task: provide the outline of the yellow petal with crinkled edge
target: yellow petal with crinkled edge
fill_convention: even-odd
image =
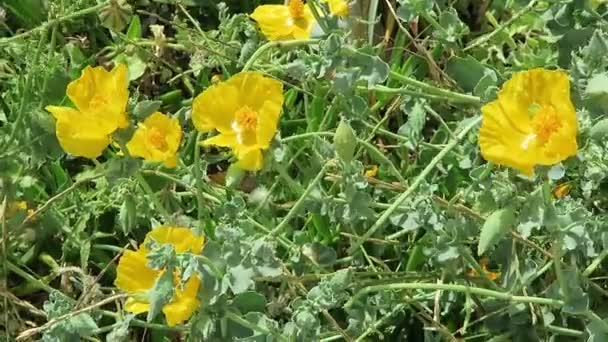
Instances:
[[[577,150],[577,125],[576,112],[570,98],[570,82],[567,74],[562,71],[552,71],[540,68],[513,74],[512,78],[504,84],[496,99],[482,107],[483,120],[479,135],[479,142],[482,155],[488,161],[514,168],[527,175],[532,176],[536,165],[553,165],[575,154]]]
[[[192,119],[195,126],[200,132],[206,132],[215,129],[223,131],[229,131],[236,112],[240,106],[240,90],[236,87],[234,83],[226,81],[227,82],[220,82],[210,87],[197,96],[193,101],[192,110]]]
[[[172,244],[176,253],[183,253],[189,251],[196,254],[199,254],[204,244],[204,237],[195,235],[191,229],[183,227],[167,226],[160,226],[149,232],[145,239],[143,248],[145,248],[145,244],[151,239],[160,244],[166,244],[164,243]]]
[[[75,156],[93,159],[99,157],[110,142],[110,137],[106,132],[98,130],[97,120],[89,115],[81,113],[74,109],[67,107],[47,106],[45,109],[51,113],[56,119],[56,136],[62,148],[67,152]]]
[[[266,38],[272,41],[276,41],[298,39],[306,39],[310,38],[315,21],[308,5],[305,5],[304,11],[302,17],[298,18],[294,18],[290,12],[289,7],[284,5],[262,5],[257,7],[251,15],[251,18],[255,20]]]
[[[148,264],[146,251],[141,249],[137,251],[126,250],[120,259],[117,268],[117,276],[114,283],[116,287],[123,291],[131,293],[144,292],[154,287],[156,280],[160,276],[161,271],[151,269],[147,264]]]
[[[192,276],[184,285],[182,290],[179,286],[175,289],[175,293],[172,301],[165,305],[162,310],[165,315],[168,326],[174,326],[188,320],[200,305],[200,301],[197,298],[197,293],[200,286],[200,279],[196,276]]]
[[[96,67],[87,67],[83,70],[80,78],[70,83],[67,88],[66,92],[68,96],[76,106],[79,111],[89,113],[97,117],[102,125],[99,130],[105,130],[108,134],[119,128],[124,128],[128,126],[128,118],[126,112],[126,108],[128,100],[128,72],[127,67],[123,64],[118,64],[112,71],[108,71],[104,68],[100,66]]]
[[[155,112],[144,120],[138,127],[130,141],[127,144],[127,149],[132,156],[140,157],[150,161],[163,162],[167,167],[172,168],[176,166],[177,162],[177,154],[182,136],[182,131],[179,122],[176,118],[171,118],[164,114],[159,112]]]

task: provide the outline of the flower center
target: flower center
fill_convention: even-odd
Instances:
[[[554,107],[549,105],[550,106],[542,106],[534,116],[532,119],[532,127],[536,136],[540,144],[545,144],[549,140],[551,136],[555,133],[561,128],[563,124],[560,119],[560,118],[556,112]]]
[[[108,100],[105,96],[99,94],[95,94],[91,99],[89,104],[90,108],[96,109],[100,107],[103,107],[107,105],[109,101]]]
[[[290,0],[288,5],[291,16],[296,19],[304,17],[304,4],[302,0]]]
[[[257,117],[257,112],[253,110],[248,106],[244,106],[236,112],[234,125],[236,126],[235,129],[240,132],[242,131],[251,132],[256,130],[258,118]]]
[[[235,114],[235,118],[232,124],[232,128],[237,134],[237,140],[239,144],[246,145],[254,145],[257,139],[256,136],[258,120],[258,113],[249,107],[245,106],[238,110]]]
[[[148,142],[155,148],[162,151],[166,150],[168,146],[166,141],[166,137],[164,133],[156,127],[153,127],[148,129]]]

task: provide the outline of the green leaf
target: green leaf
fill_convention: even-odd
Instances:
[[[136,16],[133,16],[130,24],[127,31],[127,38],[131,40],[135,41],[141,38],[142,38],[142,32],[141,21],[139,16],[135,15]]]
[[[454,8],[451,7],[444,11],[443,11],[439,17],[439,23],[443,30],[437,30],[435,33],[439,39],[444,41],[448,43],[455,43],[459,41],[462,37],[469,33],[468,27],[459,19],[458,14]]]
[[[130,323],[135,316],[130,314],[131,315],[126,315],[123,319],[116,322],[113,329],[106,337],[106,342],[127,342],[129,337],[129,327]]]
[[[119,211],[118,221],[124,235],[127,235],[135,228],[137,220],[136,206],[134,198],[131,194],[125,194],[123,202]]]
[[[160,277],[157,280],[153,288],[149,291],[148,295],[148,299],[150,306],[147,316],[147,321],[149,322],[153,321],[156,316],[160,313],[164,305],[170,302],[170,301],[173,296],[174,287],[173,278],[173,270],[170,266],[168,269],[164,271]]]
[[[507,208],[505,209],[501,209],[494,212],[487,218],[480,232],[478,248],[478,255],[482,255],[490,248],[497,244],[508,232],[515,222],[514,213],[512,209]]]
[[[103,26],[114,31],[119,32],[125,29],[129,22],[129,17],[131,16],[132,10],[131,6],[127,4],[126,0],[117,0],[115,1],[111,1],[108,6],[99,11],[99,16],[100,20]]]
[[[259,312],[263,313],[266,309],[266,298],[262,295],[256,292],[252,291],[248,291],[239,294],[235,296],[233,303],[240,310],[241,314],[245,314],[251,312]]]
[[[390,70],[390,66],[378,56],[369,54],[356,50],[350,50],[349,48],[347,55],[354,67],[358,68],[359,71],[357,79],[367,81],[368,86],[384,82],[388,77]]]
[[[235,294],[239,294],[245,292],[254,285],[253,278],[255,274],[253,267],[248,267],[241,264],[230,268],[228,274],[230,287]]]
[[[608,135],[608,119],[603,119],[594,124],[590,130],[590,134],[591,138],[592,138],[599,141],[605,139]]]
[[[319,266],[324,267],[329,267],[336,263],[337,258],[337,254],[334,249],[321,244],[317,242],[309,243],[302,246],[302,253]]]
[[[587,325],[585,329],[589,336],[586,342],[603,342],[608,341],[608,332],[605,327],[601,322],[593,321]],[[608,322],[605,319],[604,322]]]
[[[410,21],[412,20],[424,12],[430,12],[433,7],[433,1],[429,0],[399,0],[400,5],[397,11],[399,18],[405,21]]]
[[[467,92],[473,92],[478,83],[485,75],[488,68],[473,57],[469,56],[462,58],[457,56],[453,56],[447,61],[445,69],[446,73],[457,82],[460,87]]]
[[[608,75],[604,73],[594,75],[588,82],[585,90],[585,94],[589,100],[590,100],[596,105],[600,107],[608,107]]]
[[[107,162],[103,166],[104,174],[110,183],[122,178],[128,178],[134,175],[138,170],[142,164],[141,160],[132,158],[123,157],[121,158],[114,158]]]
[[[161,101],[155,101],[145,100],[138,103],[134,108],[133,113],[139,122],[143,121],[150,115],[158,111],[162,103]]]

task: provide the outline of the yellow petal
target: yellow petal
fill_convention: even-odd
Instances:
[[[262,169],[263,165],[263,158],[262,151],[258,148],[252,148],[254,149],[249,149],[245,151],[237,151],[237,157],[238,159],[237,166],[244,170],[251,171],[256,171]]]
[[[147,264],[148,263],[145,250],[141,249],[136,252],[128,250],[124,252],[119,261],[117,268],[117,276],[114,283],[116,287],[128,293],[133,293],[144,292],[154,287],[156,281],[160,274],[160,271],[151,269]]]
[[[127,69],[125,65],[119,64],[110,72],[99,66],[94,68],[89,66],[84,69],[80,78],[70,83],[67,88],[67,94],[80,112],[87,112],[97,117],[99,121],[104,127],[99,129],[107,130],[111,133],[118,128],[124,128],[128,126],[128,118],[126,114],[126,107],[128,99],[128,86]]]
[[[94,118],[67,107],[46,106],[46,110],[52,113],[56,120],[56,135],[60,144],[65,151],[75,156],[93,159],[99,157],[110,142],[110,138],[105,131],[99,130]]]
[[[150,305],[149,303],[138,301],[136,299],[132,298],[128,298],[125,303],[124,307],[126,311],[136,314],[138,314],[149,311]]]
[[[289,10],[288,6],[280,5],[262,5],[257,7],[251,16],[258,24],[262,32],[267,39],[273,41],[297,39],[306,39],[310,37],[315,21],[307,5],[303,18],[293,18]]]
[[[193,253],[200,253],[204,243],[204,237],[194,235],[191,229],[183,227],[165,226],[160,226],[149,232],[146,237],[144,243],[145,245],[151,238],[158,243],[168,243],[173,245],[176,253],[183,253],[189,251]]]
[[[234,119],[234,115],[241,106],[239,89],[235,88],[234,84],[230,82],[220,82],[210,87],[197,96],[193,101],[192,114],[192,119],[195,126],[200,132],[206,132],[214,128],[226,132],[231,130],[231,125]]]
[[[344,17],[348,16],[349,12],[349,6],[347,1],[343,0],[324,0],[328,3],[329,7],[331,13],[340,17]]]
[[[229,134],[220,134],[206,140],[202,142],[203,147],[204,146],[211,146],[228,147],[232,147],[238,144],[237,142],[237,138],[236,134],[232,133],[227,133]]]
[[[184,285],[183,290],[178,287],[175,289],[175,293],[172,301],[164,306],[162,310],[169,326],[174,326],[188,320],[200,305],[200,301],[197,299],[197,295],[200,284],[200,279],[196,276],[192,276]]]

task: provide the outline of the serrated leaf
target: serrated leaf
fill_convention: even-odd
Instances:
[[[608,135],[608,119],[603,119],[594,124],[590,130],[590,134],[591,138],[592,138],[599,141],[605,139]]]
[[[150,115],[158,111],[162,103],[161,101],[152,101],[146,100],[138,103],[134,108],[133,113],[140,122],[146,119]]]
[[[473,92],[476,86],[485,75],[488,68],[472,56],[468,56],[464,58],[456,56],[453,56],[447,61],[445,70],[448,75],[457,82],[460,87],[467,92]]]
[[[148,295],[148,299],[150,304],[149,310],[147,316],[147,321],[150,322],[160,313],[164,305],[170,302],[170,301],[173,296],[174,287],[173,280],[173,269],[168,267],[157,280],[153,288],[149,291]]]
[[[265,312],[267,302],[265,297],[258,293],[253,291],[249,291],[238,294],[234,299],[234,305],[240,310],[241,314],[245,314],[251,312]]]
[[[490,248],[496,245],[508,232],[515,222],[514,211],[509,208],[501,209],[494,212],[487,218],[480,232],[478,248],[478,255],[482,255]]]

